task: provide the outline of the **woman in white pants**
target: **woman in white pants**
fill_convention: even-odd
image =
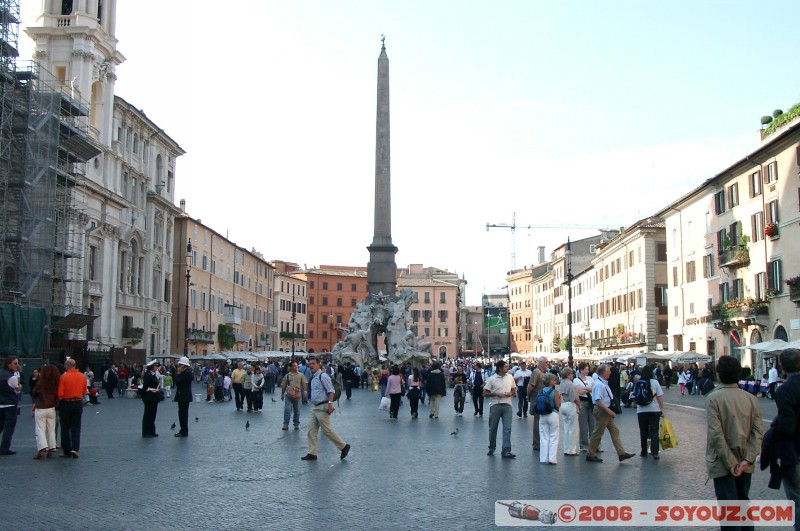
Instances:
[[[48,364],[43,366],[40,372],[40,376],[35,388],[30,392],[34,399],[35,409],[35,432],[38,451],[33,459],[51,458],[55,451],[56,445],[55,431],[56,413],[55,407],[57,402],[59,379],[59,370],[53,365]]]
[[[574,371],[568,367],[561,370],[562,381],[559,386],[559,393],[561,397],[561,407],[559,408],[560,420],[562,422],[564,430],[564,455],[571,456],[578,456],[578,445],[579,429],[578,422],[581,406],[577,389],[574,383]]]
[[[550,406],[550,413],[547,413],[540,408],[540,400],[538,396],[536,405],[539,416],[540,450],[540,463],[557,464],[557,460],[559,432],[559,415],[558,411],[561,406],[561,394],[555,390],[555,375],[550,373],[546,373],[543,379],[544,386],[540,394],[546,394],[546,399]]]

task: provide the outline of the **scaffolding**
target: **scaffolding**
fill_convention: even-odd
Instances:
[[[64,333],[82,328],[94,319],[83,307],[83,271],[82,262],[86,220],[85,163],[103,151],[90,140],[88,107],[72,89],[59,82],[38,64],[8,61],[0,79],[2,93],[1,140],[8,146],[0,146],[0,278],[0,303],[45,310],[47,326],[37,332],[45,336],[48,329]],[[0,16],[14,6],[19,12],[15,0],[0,0]],[[2,37],[17,35],[8,28]]]

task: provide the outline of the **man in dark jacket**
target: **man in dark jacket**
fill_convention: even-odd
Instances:
[[[12,455],[16,453],[10,449],[11,441],[14,433],[18,415],[19,403],[19,393],[21,389],[19,382],[19,360],[17,356],[10,356],[6,358],[3,368],[0,371],[0,432],[2,432],[2,441],[0,444],[0,455]]]
[[[355,382],[356,378],[354,370],[349,361],[342,372],[342,376],[347,400],[351,399],[352,392],[352,388]]]
[[[800,453],[800,423],[797,418],[800,413],[800,349],[784,349],[780,355],[780,365],[788,376],[785,382],[775,392],[775,400],[777,407],[777,417],[772,423],[775,431],[774,438],[775,446],[787,442],[794,443],[783,447],[791,451],[793,445],[794,455],[784,461],[794,461],[789,467],[783,461],[781,469],[783,477],[783,487],[788,500],[794,501],[796,509],[800,504],[800,464],[797,457]],[[800,529],[800,519],[795,518],[794,529]]]
[[[442,397],[446,396],[446,381],[438,363],[434,361],[425,381],[426,392],[429,397],[430,413],[429,418],[438,418],[439,412],[439,408]]]
[[[186,356],[180,358],[175,372],[174,381],[176,388],[176,392],[174,401],[178,403],[178,415],[180,428],[179,432],[175,434],[175,437],[188,437],[188,417],[189,405],[192,400],[192,395],[191,384],[193,378],[190,361]]]

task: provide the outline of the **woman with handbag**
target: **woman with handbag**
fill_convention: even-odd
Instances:
[[[414,367],[411,374],[408,377],[408,390],[407,395],[409,399],[412,419],[417,419],[418,415],[418,407],[421,394],[421,388],[422,382],[419,370],[418,368]]]
[[[385,393],[390,399],[390,419],[397,419],[402,395],[402,378],[400,375],[400,371],[398,366],[394,365],[391,368],[390,375],[387,379]]]
[[[141,390],[141,395],[144,405],[144,409],[142,421],[142,438],[148,438],[159,437],[156,432],[155,423],[160,396],[159,379],[156,373],[160,366],[159,361],[153,360],[147,364],[147,370],[143,377],[143,382]]]

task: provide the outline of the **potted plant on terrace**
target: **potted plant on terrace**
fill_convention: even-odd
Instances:
[[[776,236],[778,236],[779,232],[777,223],[768,223],[764,228],[765,237],[766,236],[772,238]]]
[[[791,300],[796,301],[800,300],[800,276],[796,276],[786,280],[785,283],[789,286],[790,292],[790,296]]]

